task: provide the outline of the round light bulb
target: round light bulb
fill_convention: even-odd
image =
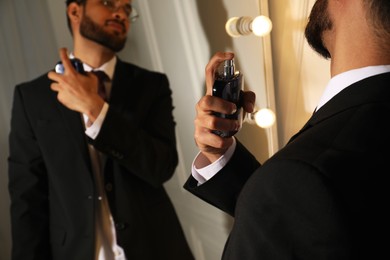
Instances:
[[[274,113],[272,110],[267,108],[262,108],[264,109],[261,109],[255,113],[254,118],[257,125],[263,128],[268,128],[272,126],[275,122],[276,118]]]
[[[264,16],[257,16],[252,22],[252,30],[255,35],[260,36],[264,36],[270,33],[272,29],[272,22],[268,17]]]

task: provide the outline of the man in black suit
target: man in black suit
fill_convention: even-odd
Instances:
[[[43,260],[122,260],[126,259],[149,260],[163,259],[176,260],[194,259],[186,240],[173,206],[162,184],[172,177],[178,162],[175,135],[175,124],[172,113],[173,107],[167,75],[147,70],[120,60],[116,55],[124,46],[129,28],[136,15],[130,1],[68,0],[66,13],[74,42],[73,51],[69,56],[66,49],[59,50],[64,69],[63,75],[52,71],[33,80],[19,85],[15,88],[11,122],[9,168],[9,188],[11,200],[12,240],[12,260],[38,259]],[[98,94],[99,79],[91,70],[103,70],[108,78],[104,83],[107,100]],[[85,74],[78,73],[72,66],[69,58],[75,57],[84,62]]]
[[[305,33],[309,43],[318,53],[331,60],[331,79],[314,114],[300,131],[292,137],[288,144],[263,164],[259,163],[236,138],[222,138],[212,133],[213,130],[230,131],[237,129],[238,121],[213,117],[213,111],[229,115],[236,109],[235,105],[210,95],[216,69],[220,63],[233,57],[233,53],[217,53],[210,61],[206,68],[207,94],[198,102],[195,124],[195,139],[200,151],[194,162],[191,176],[184,187],[199,197],[235,217],[235,221],[223,254],[223,259],[267,260],[304,259],[311,260],[330,259],[334,260],[381,259],[388,256],[389,212],[387,208],[389,195],[388,181],[390,150],[390,127],[387,123],[390,113],[390,0],[317,0],[313,7]],[[244,110],[252,113],[255,99],[254,93],[244,92]]]

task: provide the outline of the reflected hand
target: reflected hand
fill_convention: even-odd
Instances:
[[[68,57],[67,50],[63,47],[60,51],[60,57],[64,67],[64,74],[59,74],[53,71],[48,73],[48,78],[52,80],[51,89],[57,92],[57,98],[63,105],[70,109],[87,115],[90,121],[94,122],[101,110],[104,104],[104,100],[98,95],[98,78],[92,73],[79,74],[72,65]]]
[[[229,53],[217,52],[211,59],[207,65],[205,70],[206,76],[206,95],[201,98],[196,105],[196,117],[194,121],[195,129],[194,139],[196,144],[203,154],[211,163],[220,158],[233,143],[233,137],[223,138],[211,132],[214,130],[225,131],[234,131],[240,128],[239,120],[223,119],[212,114],[215,112],[226,114],[231,114],[235,112],[237,108],[234,103],[224,100],[218,97],[212,96],[212,88],[214,83],[216,72],[219,66],[225,60],[234,58],[234,53]],[[250,91],[244,91],[242,96],[243,100],[243,111],[249,113],[253,112],[255,101],[255,93]]]

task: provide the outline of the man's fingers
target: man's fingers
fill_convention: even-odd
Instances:
[[[65,48],[60,48],[59,53],[60,58],[64,67],[64,73],[70,74],[71,73],[75,73],[76,71],[71,62],[68,56],[67,49]]]
[[[221,98],[209,95],[206,95],[199,100],[196,106],[196,111],[200,112],[202,111],[209,114],[213,112],[216,112],[224,114],[233,114],[237,109],[236,105],[233,103],[225,100]]]
[[[198,148],[204,152],[215,153],[221,153],[221,151],[223,151],[222,153],[228,149],[232,143],[232,137],[227,138],[223,138],[211,132],[210,129],[201,127],[196,127],[195,130],[194,136],[195,142]]]
[[[55,82],[58,82],[61,78],[59,74],[55,72],[51,71],[47,74],[47,75],[49,79]]]
[[[254,92],[250,91],[244,91],[246,92],[242,92],[242,104],[244,111],[248,113],[252,113],[254,111],[255,105],[256,96]]]
[[[209,134],[216,135],[211,132],[212,131],[236,131],[240,128],[240,124],[239,120],[235,120],[218,117],[210,113],[206,113],[200,112],[196,117],[194,121],[194,123],[195,127],[199,129],[203,129],[203,131],[199,131],[198,134],[202,134],[202,133],[206,134],[211,133]]]
[[[59,92],[60,90],[60,84],[59,84],[55,82],[53,82],[50,86],[51,90],[56,91],[54,92]]]

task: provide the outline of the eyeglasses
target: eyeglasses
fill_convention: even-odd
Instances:
[[[123,5],[121,5],[121,1],[119,0],[101,0],[101,4],[106,7],[106,8],[112,12],[116,12],[121,8],[123,9],[126,14],[128,18],[131,22],[135,22],[139,16],[138,12],[136,10],[131,4],[127,3]]]

